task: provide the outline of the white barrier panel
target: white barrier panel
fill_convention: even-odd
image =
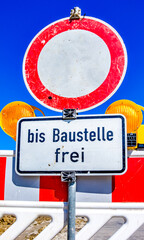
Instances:
[[[76,235],[76,240],[88,240],[110,219],[115,216],[124,218],[125,222],[121,228],[108,239],[111,240],[125,240],[129,238],[144,222],[144,204],[142,203],[135,204],[129,203],[125,203],[121,204],[117,203],[76,203],[76,216],[84,216],[88,218],[88,222]],[[57,234],[58,234],[66,223],[67,211],[67,203],[58,203],[48,202],[50,203],[42,202],[18,202],[4,201],[0,201],[0,216],[3,216],[5,214],[11,214],[16,216],[16,220],[14,224],[0,236],[0,240],[14,240],[21,233],[39,216],[51,216],[52,220],[50,224],[34,239],[38,240],[42,240],[44,239],[49,240],[53,238]],[[142,237],[138,240],[143,239]]]

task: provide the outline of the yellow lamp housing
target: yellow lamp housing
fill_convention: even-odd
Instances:
[[[143,115],[141,109],[142,107],[133,102],[129,100],[120,100],[113,103],[107,108],[106,113],[107,114],[122,114],[126,117],[127,123],[127,130],[128,144],[128,148],[131,149],[137,148],[137,132],[141,124],[143,119]]]
[[[138,130],[137,133],[137,147],[140,148],[144,148],[144,125],[141,125]]]
[[[5,133],[12,137],[15,141],[16,139],[16,134],[17,124],[18,120],[24,117],[34,117],[36,116],[34,112],[34,110],[39,110],[44,116],[44,114],[40,109],[30,105],[24,102],[19,101],[15,101],[8,104],[1,110],[0,117],[0,121],[1,127]]]

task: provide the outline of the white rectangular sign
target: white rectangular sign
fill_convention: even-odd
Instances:
[[[16,160],[16,170],[18,174],[25,175],[60,175],[62,171],[75,171],[76,175],[114,175],[123,174],[127,168],[127,160],[125,118],[121,115],[108,115],[79,116],[76,120],[64,120],[60,117],[27,118],[21,119],[18,124],[17,137]]]

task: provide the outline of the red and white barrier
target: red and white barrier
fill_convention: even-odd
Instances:
[[[128,170],[124,175],[112,177],[110,176],[97,176],[77,177],[77,182],[76,201],[79,202],[144,202],[144,193],[142,190],[142,184],[144,181],[144,151],[130,151],[128,159]],[[20,176],[16,174],[15,169],[15,164],[14,151],[0,151],[0,200],[33,201],[54,201],[67,202],[67,183],[62,183],[60,177],[56,176],[48,176],[34,177]]]

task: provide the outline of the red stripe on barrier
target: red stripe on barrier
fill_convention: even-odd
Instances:
[[[144,158],[128,158],[128,169],[126,173],[124,175],[118,176],[113,177],[112,181],[113,189],[114,189],[112,193],[112,202],[144,202],[144,193],[143,189],[144,179]]]
[[[6,165],[6,157],[0,157],[0,200],[4,200],[5,185],[5,179]]]
[[[39,201],[55,201],[66,202],[68,198],[67,195],[67,183],[63,182],[61,182],[61,178],[56,176],[41,176],[40,179],[40,184],[39,197]]]

